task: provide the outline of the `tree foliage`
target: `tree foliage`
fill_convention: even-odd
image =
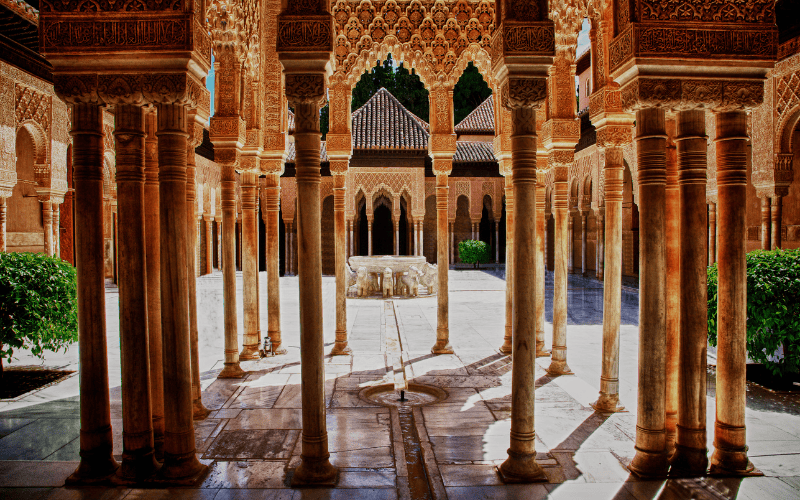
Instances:
[[[774,375],[784,375],[798,372],[800,361],[797,354],[800,349],[800,249],[793,250],[754,251],[747,254],[747,346],[748,356],[753,360],[764,364]],[[708,331],[709,343],[713,346],[717,345],[717,323],[718,270],[715,264],[708,268],[707,280],[708,298]],[[783,347],[783,356],[778,358],[775,354],[779,347]]]
[[[454,88],[453,94],[454,106],[454,124],[458,124],[471,112],[491,95],[491,90],[476,67],[470,62],[464,71]]]
[[[0,370],[4,359],[11,360],[15,349],[28,349],[35,355],[42,358],[45,350],[57,351],[78,339],[77,324],[77,298],[76,271],[72,265],[55,257],[31,253],[0,253]]]
[[[478,263],[485,263],[490,261],[490,251],[487,243],[479,240],[462,240],[458,246],[460,260],[464,263],[473,264],[477,267]]]
[[[417,75],[405,68],[401,61],[396,67],[390,53],[382,64],[378,64],[369,71],[364,73],[353,89],[352,94],[351,109],[354,111],[362,106],[381,88],[386,88],[403,106],[416,115],[427,122],[429,118],[429,101],[428,92]]]

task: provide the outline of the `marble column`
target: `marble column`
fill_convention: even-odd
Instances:
[[[717,260],[716,241],[717,243],[716,214],[716,203],[713,202],[708,204],[708,266],[713,265]]]
[[[515,305],[513,313],[513,352],[511,402],[511,423],[509,457],[497,468],[504,482],[529,482],[547,480],[544,472],[535,459],[534,393],[535,385],[535,350],[536,328],[535,322],[536,276],[535,249],[537,212],[536,207],[536,137],[535,130],[536,112],[534,108],[513,108],[512,115],[514,129],[511,136],[512,146],[512,171],[515,203],[517,211],[528,216],[515,218],[514,225],[515,236],[521,244],[514,246],[513,271],[513,301]]]
[[[352,220],[350,221],[349,222],[349,255],[351,256],[355,255],[354,250],[354,221]]]
[[[437,337],[436,342],[431,351],[434,354],[453,354],[454,352],[449,342],[449,296],[447,252],[448,244],[448,203],[449,195],[448,174],[438,174],[436,178],[437,239],[438,250],[437,260],[438,264],[437,269],[438,274],[437,295]],[[452,231],[449,236],[452,238]]]
[[[243,291],[242,295],[243,305],[243,347],[239,356],[239,360],[259,360],[260,326],[258,283],[258,202],[258,175],[254,170],[241,173],[241,195],[242,213],[241,220],[242,236],[241,241],[242,259]],[[270,242],[269,235],[267,241],[268,246]]]
[[[271,340],[273,353],[278,355],[287,354],[286,348],[282,346],[282,338],[280,314],[281,305],[280,300],[279,257],[279,228],[280,206],[280,179],[279,174],[271,173],[266,176],[265,192],[266,232],[267,287],[268,335]]]
[[[372,228],[373,220],[369,218],[368,219],[368,230],[367,234],[368,244],[368,256],[372,256],[373,252],[372,247],[373,249],[372,241],[373,243],[372,236]]]
[[[761,198],[761,248],[764,250],[771,250],[771,201],[769,196],[765,196]]]
[[[744,243],[746,239],[746,205],[742,202],[746,197],[748,141],[746,111],[732,111],[716,113],[717,186],[719,210],[719,246],[717,310],[726,314],[718,314],[717,333],[716,417],[714,439],[714,451],[711,457],[710,473],[741,475],[751,474],[754,468],[747,455],[745,420],[746,392],[746,249]],[[779,245],[780,241],[775,241],[775,224],[773,219],[773,246]]]
[[[501,353],[509,355],[512,353],[513,304],[513,271],[514,213],[514,204],[513,179],[512,175],[507,173],[505,177],[506,222],[506,254],[505,271],[506,293],[505,322],[505,331],[503,343],[499,349]]]
[[[115,132],[117,199],[119,227],[119,314],[122,396],[123,438],[122,464],[118,474],[125,480],[135,481],[149,477],[159,468],[155,459],[150,398],[149,357],[147,325],[144,182],[144,141],[145,129],[143,109],[139,106],[131,105],[117,105],[115,111]]]
[[[572,211],[569,211],[568,214],[567,224],[568,224],[567,234],[568,240],[568,265],[567,272],[570,274],[574,273],[574,217]]]
[[[587,223],[588,223],[586,211],[581,211],[580,216],[581,245],[581,274],[585,276],[587,269]]]
[[[330,355],[348,355],[353,353],[348,345],[346,307],[347,277],[345,275],[345,209],[346,175],[333,175],[334,185],[333,191],[334,197],[335,267],[336,285],[336,317],[335,342]]]
[[[456,250],[457,251],[454,234],[454,223],[450,221],[449,226],[449,238],[450,260],[450,265],[455,263]]]
[[[285,259],[284,261],[285,275],[288,276],[292,275],[292,260],[291,243],[292,227],[292,223],[284,220],[285,224]]]
[[[76,247],[77,301],[80,369],[80,463],[77,469],[67,480],[67,484],[101,481],[113,474],[119,466],[113,457],[107,358],[104,271],[103,200],[103,154],[104,150],[102,111],[99,105],[79,103],[72,106],[71,134],[73,141],[73,177],[75,193],[75,243]]]
[[[417,221],[414,222],[414,233],[413,231],[414,239],[413,255],[417,256],[420,255],[420,250],[419,229],[420,223]]]
[[[302,404],[302,447],[301,462],[294,474],[291,484],[335,484],[338,479],[338,469],[331,465],[329,458],[325,406],[324,349],[323,331],[321,249],[320,148],[319,107],[317,102],[294,102],[296,119],[295,143],[296,150],[297,214],[298,224],[299,300],[302,305],[300,323]]]
[[[568,185],[566,180],[554,181],[555,187],[555,255],[553,310],[553,345],[551,355],[551,363],[547,370],[547,374],[554,375],[572,374],[572,372],[567,363],[567,305],[568,271],[571,267],[571,250],[572,246],[571,215],[568,206],[569,197],[568,192]],[[553,167],[559,169],[567,169],[566,165]],[[561,176],[566,179],[566,175]]]
[[[678,372],[681,368],[679,359],[681,302],[681,265],[681,200],[679,185],[679,168],[678,157],[676,120],[669,116],[666,121],[666,127],[668,138],[666,148],[665,226],[666,278],[666,387],[665,406],[666,410],[665,421],[667,453],[670,457],[674,453],[678,414]]]
[[[671,458],[672,471],[683,475],[705,476],[708,465],[706,438],[707,318],[707,285],[704,208],[706,195],[707,145],[705,109],[678,112],[677,128],[678,180],[680,195],[680,290],[667,290],[673,293],[679,293],[680,329],[678,362],[674,363],[677,369],[678,409],[675,451]],[[672,367],[668,366],[668,378]],[[671,303],[668,295],[667,306]],[[668,356],[671,350],[668,344]]]
[[[544,172],[537,172],[538,180],[536,187],[535,226],[535,246],[534,253],[535,275],[535,312],[536,334],[536,357],[542,357],[549,356],[550,352],[545,347],[545,268],[544,264],[545,244],[545,208],[546,198]]]
[[[234,263],[235,255],[235,229],[236,195],[235,163],[221,164],[221,175],[220,179],[221,193],[222,228],[218,233],[223,233],[219,263],[223,272],[223,294],[225,359],[223,368],[217,378],[243,378],[246,374],[240,366],[238,346],[238,334],[236,296],[236,271]]]
[[[782,248],[782,201],[782,196],[778,195],[771,198],[771,249],[773,250]]]
[[[597,242],[596,263],[596,278],[602,282],[604,279],[604,261],[605,245],[604,247],[605,239],[605,219],[604,210],[602,207],[597,213],[596,219],[597,221]]]
[[[422,221],[420,222],[419,231],[419,240],[420,244],[419,253],[420,256],[424,256],[424,222]]]
[[[625,410],[619,402],[619,363],[620,341],[621,305],[622,248],[622,214],[624,159],[621,145],[606,147],[604,171],[605,236],[604,251],[607,256],[603,284],[603,332],[600,386],[600,396],[592,406],[597,412],[615,412]]]
[[[196,260],[195,255],[197,247],[197,222],[195,148],[202,140],[202,131],[196,126],[194,113],[189,114],[190,127],[194,128],[187,147],[186,219],[187,229],[187,271],[189,303],[190,337],[192,384],[192,396],[193,416],[195,420],[203,420],[210,414],[210,410],[205,407],[202,401],[202,390],[200,378],[199,347],[199,338],[197,308]]]
[[[52,213],[52,223],[53,245],[53,256],[56,256],[60,258],[60,204],[53,204]]]
[[[6,247],[7,207],[6,197],[0,197],[0,252],[6,252]]]
[[[159,175],[159,207],[161,238],[161,287],[162,355],[165,401],[170,401],[165,407],[164,460],[160,475],[166,479],[192,481],[208,469],[197,460],[194,433],[192,403],[190,336],[189,330],[186,225],[186,165],[188,116],[187,107],[177,104],[157,104],[157,124]]]
[[[52,203],[48,201],[41,202],[42,208],[42,216],[44,236],[44,253],[49,256],[53,256],[53,235],[52,226],[53,220]]]
[[[495,262],[500,264],[500,257],[499,232],[499,228],[500,220],[494,220],[495,232],[495,238],[494,242],[495,250]]]
[[[393,219],[394,237],[394,255],[396,256],[400,255],[399,240],[399,219]]]
[[[204,216],[205,228],[205,247],[206,260],[204,274],[208,275],[213,273],[213,256],[214,252],[213,225],[213,218],[209,216]]]
[[[161,281],[159,185],[158,142],[156,135],[157,122],[155,110],[146,114],[145,121],[146,130],[145,145],[144,188],[145,206],[144,224],[145,232],[145,251],[147,292],[147,317],[149,360],[149,370],[151,393],[151,406],[155,452],[160,461],[163,457],[164,427],[164,392],[161,323]]]
[[[639,477],[662,477],[666,475],[667,466],[665,419],[666,329],[665,303],[666,297],[665,199],[666,195],[666,143],[665,112],[663,108],[651,108],[636,111],[640,224],[640,301],[638,399],[636,448],[636,454],[628,468]]]

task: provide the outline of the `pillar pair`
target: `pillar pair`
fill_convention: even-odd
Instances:
[[[782,247],[781,237],[782,213],[782,196],[776,195],[771,197],[767,196],[762,197],[761,212],[761,237],[762,249],[767,250],[773,250]]]

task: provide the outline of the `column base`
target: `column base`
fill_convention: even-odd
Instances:
[[[149,478],[159,470],[160,465],[156,460],[153,449],[146,452],[128,453],[124,452],[122,464],[118,469],[116,473],[117,482],[125,484],[131,484]]]
[[[535,460],[535,454],[521,454],[513,452],[509,449],[508,452],[509,457],[499,466],[495,467],[497,472],[503,482],[508,484],[525,483],[546,482],[547,478],[541,466]]]
[[[636,448],[636,454],[628,467],[629,471],[638,477],[643,478],[664,478],[667,476],[669,464],[666,452],[655,453],[646,451]]]
[[[347,341],[335,341],[334,345],[329,355],[352,355],[352,350],[349,346]]]
[[[546,350],[544,346],[544,342],[542,341],[536,341],[536,351],[535,356],[536,358],[543,357],[548,357],[551,355],[551,351]],[[537,332],[537,337],[539,336]]]
[[[715,444],[715,449],[711,457],[710,462],[711,463],[708,474],[713,476],[744,477],[763,476],[764,474],[753,466],[747,456],[747,447],[737,450],[720,448]]]
[[[246,372],[242,370],[238,362],[236,363],[225,363],[223,370],[220,373],[217,378],[243,378],[246,374]]]
[[[546,372],[549,376],[573,375],[574,373],[567,364],[566,361],[555,360],[551,360],[551,363]]]
[[[164,463],[159,472],[160,473],[151,482],[162,484],[181,485],[187,486],[196,485],[208,473],[208,466],[200,463],[194,451],[191,453],[179,456],[172,455],[165,453]]]
[[[106,450],[80,451],[81,461],[78,467],[65,481],[65,485],[82,485],[102,483],[111,480],[119,467],[119,465],[113,457],[111,446]]]
[[[674,452],[670,460],[671,467],[669,473],[670,477],[701,477],[707,474],[709,460],[708,459],[708,450],[705,448],[691,448],[676,443]]]
[[[619,398],[618,394],[605,394],[601,393],[597,401],[589,405],[598,413],[613,413],[625,411],[625,407],[619,404]]]
[[[268,332],[268,336],[272,343],[272,351],[271,351],[273,355],[284,355],[288,353],[286,349],[282,347],[282,343],[281,334],[279,330],[274,332]]]
[[[439,341],[437,340],[430,353],[439,355],[446,354],[455,354],[453,349],[448,341]]]
[[[198,398],[192,401],[193,411],[193,420],[197,421],[199,420],[203,420],[208,417],[211,412],[212,411],[205,407],[202,401],[202,398]]]
[[[301,457],[302,461],[292,476],[290,483],[291,488],[307,486],[337,486],[339,479],[339,469],[330,464],[328,456],[322,459],[312,459],[305,457]]]
[[[253,345],[245,345],[242,350],[239,356],[240,361],[249,361],[256,360],[260,359],[258,344]]]
[[[513,351],[513,350],[512,346],[510,342],[504,342],[504,343],[499,349],[499,351],[503,354],[507,355],[511,355]]]

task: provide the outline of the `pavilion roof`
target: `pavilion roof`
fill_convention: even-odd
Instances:
[[[361,107],[352,113],[352,127],[353,149],[399,149],[426,150],[428,146],[428,127],[426,123],[407,109],[385,88],[381,88]]]
[[[458,124],[455,127],[455,132],[459,134],[494,134],[494,123],[493,96],[490,96],[469,114]]]
[[[456,152],[453,158],[454,163],[472,163],[495,162],[493,143],[484,141],[457,141],[456,145],[457,147]]]

